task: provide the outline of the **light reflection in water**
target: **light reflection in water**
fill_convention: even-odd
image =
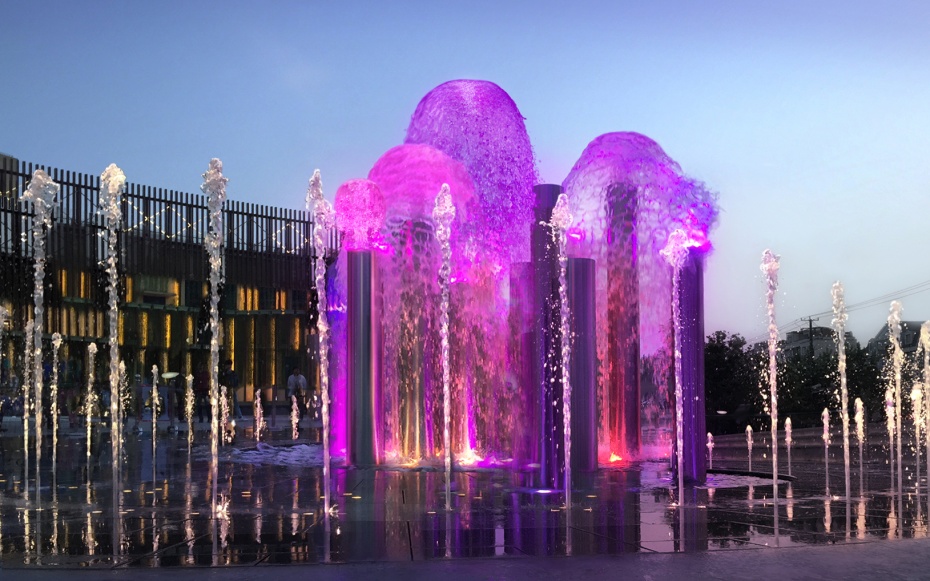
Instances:
[[[893,498],[889,504],[890,508],[889,514],[887,520],[887,525],[888,529],[887,536],[888,539],[894,539],[897,530],[898,524],[898,519],[897,515],[895,511],[895,502]]]
[[[88,510],[86,517],[85,535],[84,542],[88,555],[94,555],[97,544],[94,527],[93,517],[92,513]]]
[[[860,498],[857,507],[857,538],[861,539],[865,539],[866,535],[866,503],[865,498]]]
[[[832,524],[831,503],[831,498],[829,495],[824,498],[824,528],[827,533],[831,533]]]
[[[296,536],[299,526],[299,514],[298,510],[299,506],[299,480],[295,478],[293,481],[292,490],[292,498],[291,531],[291,536]]]

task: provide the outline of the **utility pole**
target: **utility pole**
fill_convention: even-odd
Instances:
[[[809,343],[810,351],[809,355],[812,360],[814,357],[814,350],[813,327],[813,322],[819,320],[819,318],[813,318],[809,317],[806,319],[801,319],[802,321],[806,320],[809,324]]]

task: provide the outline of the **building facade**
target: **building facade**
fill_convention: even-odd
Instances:
[[[51,354],[50,334],[62,333],[61,366],[63,389],[78,389],[87,376],[87,345],[98,343],[97,376],[106,378],[108,329],[106,322],[107,294],[104,262],[107,252],[104,221],[98,212],[99,177],[22,162],[8,156],[0,156],[0,301],[12,313],[1,340],[3,383],[22,376],[25,324],[33,317],[34,259],[31,206],[19,200],[35,169],[44,169],[62,187],[47,238],[47,263],[45,285],[45,354]],[[152,366],[186,375],[208,370],[210,346],[208,268],[203,242],[208,226],[206,197],[129,183],[122,197],[123,222],[118,241],[120,355],[134,381],[149,380]],[[239,402],[252,401],[256,389],[268,389],[285,384],[290,369],[296,365],[311,379],[315,374],[307,345],[316,345],[310,333],[314,316],[312,222],[304,211],[227,201],[225,208],[225,284],[221,289],[221,359],[231,359],[240,379]]]

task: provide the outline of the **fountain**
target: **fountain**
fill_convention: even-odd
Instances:
[[[442,256],[441,266],[439,270],[439,285],[441,290],[440,319],[441,354],[443,401],[443,449],[445,476],[445,492],[446,510],[451,511],[451,501],[452,457],[450,428],[451,424],[451,398],[449,336],[449,288],[451,273],[451,226],[456,214],[448,184],[444,183],[436,198],[432,216],[437,225],[436,236],[440,244]]]
[[[785,419],[784,427],[785,435],[785,442],[787,455],[788,471],[788,475],[791,476],[792,474],[791,449],[793,443],[792,438],[792,426],[791,417]]]
[[[888,319],[889,337],[892,347],[893,382],[892,386],[894,397],[894,429],[896,437],[894,449],[897,455],[897,479],[899,495],[903,494],[903,460],[902,437],[902,369],[904,362],[904,354],[900,344],[901,334],[901,314],[903,309],[900,301],[892,301]]]
[[[713,469],[713,459],[714,439],[712,434],[709,431],[707,434],[707,441],[706,445],[708,453],[708,465],[709,469]]]
[[[44,299],[46,260],[46,240],[48,232],[52,225],[52,215],[57,205],[57,196],[60,190],[59,184],[52,180],[44,170],[36,170],[28,187],[19,200],[23,203],[30,202],[34,215],[32,222],[32,238],[34,257],[34,309],[31,347],[34,351],[30,355],[33,366],[32,380],[34,389],[36,461],[36,498],[39,499],[41,484],[41,468],[43,437],[43,389],[44,385],[43,358],[43,338],[45,319]],[[24,410],[30,406],[28,394],[24,399]],[[24,434],[28,432],[28,421],[24,426]],[[28,385],[24,383],[24,389],[28,393]],[[28,435],[24,441],[28,449]]]
[[[767,249],[763,252],[761,268],[767,283],[766,301],[768,317],[768,343],[769,365],[768,371],[769,389],[769,411],[771,418],[771,428],[770,432],[772,463],[772,479],[773,501],[777,512],[778,498],[778,450],[777,427],[778,412],[777,403],[777,367],[778,329],[775,314],[775,294],[778,286],[779,256]],[[776,536],[778,529],[778,521],[776,518],[775,523]]]
[[[848,396],[846,370],[845,326],[847,318],[843,287],[841,283],[835,282],[832,289],[833,305],[833,318],[832,323],[834,328],[838,359],[838,368],[840,383],[840,410],[843,434],[844,471],[845,479],[845,494],[848,502],[850,498],[850,469],[849,436]]]
[[[915,480],[916,486],[919,490],[920,476],[921,446],[922,448],[921,434],[924,428],[923,407],[923,386],[919,383],[914,385],[910,393],[913,426],[914,430],[914,440],[915,462],[916,467],[915,472]]]
[[[365,178],[344,183],[335,194],[335,211],[324,198],[318,171],[309,182],[307,208],[313,217],[314,286],[318,290],[322,420],[322,475],[323,559],[328,560],[355,493],[337,510],[332,491],[352,492],[353,468],[388,467],[374,472],[377,480],[394,471],[428,481],[443,468],[447,524],[436,520],[436,546],[453,555],[455,534],[472,506],[480,506],[488,489],[475,489],[458,471],[512,468],[517,495],[564,499],[565,553],[589,551],[572,531],[574,519],[590,519],[600,460],[619,475],[670,452],[661,439],[645,442],[640,434],[642,359],[654,360],[658,389],[650,404],[660,410],[675,387],[674,456],[680,537],[701,523],[690,511],[699,507],[708,462],[713,462],[714,439],[705,429],[703,395],[703,267],[716,214],[715,194],[687,176],[654,141],[635,133],[609,133],[596,138],[586,148],[562,184],[539,184],[522,116],[511,99],[492,82],[456,81],[436,88],[420,102],[408,128],[405,143],[384,153]],[[216,377],[222,338],[218,307],[225,278],[225,185],[221,161],[214,159],[203,176],[209,222],[204,238],[209,268],[211,442],[208,473],[202,482],[191,482],[191,466],[206,461],[194,445],[192,376],[187,376],[185,407],[187,425],[186,512],[191,515],[198,485],[208,500],[214,565],[221,562],[240,501],[218,468],[241,452],[240,446],[219,448],[225,435],[226,389]],[[134,442],[121,442],[123,378],[119,350],[117,239],[126,205],[125,178],[115,165],[102,174],[99,193],[105,224],[111,444],[114,516],[124,514],[120,457],[139,453]],[[152,369],[152,505],[169,509],[170,467],[165,469],[163,489],[156,490],[156,455],[176,445],[170,431],[159,438],[158,365]],[[91,448],[95,344],[88,346],[86,407],[87,511],[93,515]],[[171,546],[160,511],[153,511],[148,551]],[[289,489],[292,536],[308,530],[301,516],[297,481]],[[260,396],[254,405],[256,453],[268,451]],[[183,539],[193,560],[196,521],[186,517]],[[89,545],[97,543],[99,523],[89,515],[85,530]],[[334,256],[326,241],[337,227],[342,254]],[[292,398],[292,438],[299,436],[299,405]],[[120,525],[114,521],[113,558],[122,554]],[[41,366],[41,354],[28,365],[34,375]],[[265,539],[259,513],[255,537]],[[747,426],[750,469],[752,434]],[[434,489],[422,483],[417,494]],[[42,341],[34,328],[29,340]]]
[[[930,390],[930,321],[922,323],[918,342],[923,353],[923,385],[925,390]],[[925,464],[928,472],[928,498],[930,498],[930,392],[926,392],[923,399],[924,405],[923,415],[925,422],[925,447],[927,456]]]
[[[222,173],[223,166],[219,159],[213,158],[210,162],[208,171],[202,175],[204,181],[200,188],[207,196],[207,203],[209,215],[209,228],[204,237],[204,244],[208,257],[209,273],[210,357],[210,396],[211,418],[211,515],[213,519],[212,535],[215,556],[218,540],[217,522],[219,508],[218,487],[219,401],[218,371],[219,367],[219,337],[220,325],[218,308],[220,287],[224,282],[224,237],[225,228],[222,211],[226,198],[226,184],[228,180]]]
[[[752,469],[752,460],[753,438],[753,430],[751,425],[747,425],[745,430],[746,436],[747,449],[748,463],[748,469],[751,473]]]
[[[865,414],[864,405],[861,398],[855,398],[855,413],[854,417],[856,425],[856,430],[859,453],[860,497],[863,493],[864,485],[864,478],[865,468],[863,460],[863,446],[865,438]]]
[[[895,402],[892,387],[887,387],[885,391],[884,406],[886,418],[886,430],[888,434],[889,442],[888,451],[889,449],[889,463],[891,474],[891,481],[894,482],[895,468],[895,448],[894,444],[895,426]]]
[[[830,431],[830,416],[828,408],[824,408],[821,417],[823,425],[823,430],[822,439],[824,443],[825,472],[826,486],[826,495],[830,497],[829,460],[829,448],[831,440]]]

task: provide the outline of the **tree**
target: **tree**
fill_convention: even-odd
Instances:
[[[746,339],[738,334],[729,334],[724,331],[717,331],[707,337],[704,354],[705,368],[705,399],[709,432],[718,433],[735,433],[743,430],[747,422],[763,413],[763,403],[759,390],[759,374],[755,369],[753,355],[747,347]]]

